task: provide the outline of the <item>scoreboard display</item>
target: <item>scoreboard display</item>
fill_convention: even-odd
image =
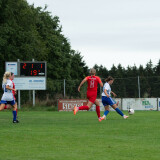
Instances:
[[[42,77],[46,76],[46,62],[20,62],[20,76],[25,76],[23,77],[27,76],[31,76],[36,77],[40,76]]]

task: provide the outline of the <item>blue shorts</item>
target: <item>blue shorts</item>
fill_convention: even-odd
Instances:
[[[9,104],[13,106],[16,102],[14,101],[16,100],[8,101],[2,100],[1,99],[0,104]]]
[[[102,96],[102,102],[104,106],[110,105],[111,106],[117,103],[110,97],[104,96]]]

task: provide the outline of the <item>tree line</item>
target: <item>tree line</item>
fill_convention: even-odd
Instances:
[[[43,91],[36,91],[37,97],[44,98],[52,98],[56,95],[63,95],[63,91],[64,85],[63,80],[66,79],[66,91],[68,98],[80,98],[85,95],[77,93],[77,87],[83,78],[88,75],[89,68],[86,64],[81,55],[81,53],[73,49],[72,48],[69,39],[63,35],[62,31],[62,27],[58,16],[52,16],[50,12],[47,11],[47,7],[42,8],[40,7],[34,7],[34,5],[29,5],[26,0],[0,0],[0,67],[1,82],[5,69],[5,61],[17,61],[18,58],[22,61],[31,61],[33,58],[37,61],[47,61],[47,90],[42,92]],[[95,65],[94,67],[97,71],[97,75],[99,75],[103,80],[109,75],[113,76],[116,80],[112,88],[119,93],[119,97],[137,97],[137,91],[135,91],[135,86],[130,84],[132,84],[134,79],[127,79],[127,78],[140,76],[143,86],[141,90],[143,96],[160,96],[160,93],[158,87],[156,87],[152,79],[147,78],[150,77],[155,77],[157,83],[159,83],[159,78],[156,76],[160,76],[160,61],[154,68],[153,66],[151,60],[145,67],[141,66],[138,69],[136,66],[124,68],[119,64],[117,67],[113,65],[109,71],[105,66],[99,65],[101,66]],[[23,96],[24,100],[28,98],[28,93],[24,92]]]
[[[139,67],[135,66],[129,66],[126,68],[122,67],[120,63],[117,67],[114,64],[109,71],[107,68],[101,65],[100,66],[96,65],[93,67],[97,69],[97,73],[103,80],[105,83],[105,78],[109,76],[110,75],[114,77],[115,79],[113,86],[112,84],[112,89],[117,93],[118,97],[123,97],[138,98],[139,96],[143,98],[144,97],[160,97],[160,59],[157,64],[158,65],[153,66],[151,59],[146,65],[144,68],[141,64]],[[139,85],[138,82],[138,78],[139,80]]]
[[[72,49],[68,38],[63,35],[62,31],[62,27],[58,16],[53,16],[47,11],[47,7],[43,8],[39,7],[34,7],[34,5],[29,5],[26,0],[0,0],[0,68],[1,82],[5,69],[5,61],[17,61],[18,58],[22,61],[32,61],[33,58],[37,61],[47,61],[47,90],[45,94],[51,94],[55,89],[55,85],[54,80],[68,79],[77,79],[86,75],[88,70],[87,66],[83,60],[83,58],[79,52]]]

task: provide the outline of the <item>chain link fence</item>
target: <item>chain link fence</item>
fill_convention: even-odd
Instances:
[[[146,77],[142,77],[136,76],[138,77],[119,78],[115,78],[114,82],[111,86],[113,92],[114,91],[116,93],[118,98],[145,98],[160,97],[160,76]],[[63,79],[65,80],[53,80],[52,89],[53,90],[48,91],[48,94],[52,96],[59,95],[62,97],[60,98],[86,98],[87,84],[86,82],[81,88],[81,92],[79,94],[78,89],[78,87],[81,81],[82,80],[67,80]],[[98,88],[98,92],[97,97],[100,98],[103,90],[103,88],[99,86]],[[103,83],[105,83],[105,78],[101,78]],[[45,92],[43,91],[36,91],[39,92]]]
[[[160,76],[144,77],[140,76],[142,77],[137,76],[137,77],[117,78],[115,78],[114,82],[111,86],[112,90],[113,91],[117,94],[117,98],[147,98],[160,97]],[[81,81],[82,80],[67,80],[63,79],[65,80],[53,80],[47,81],[47,90],[43,91],[35,91],[36,95],[36,103],[45,102],[44,105],[52,105],[52,104],[56,105],[57,101],[57,99],[82,99],[86,98],[87,84],[86,82],[81,88],[81,92],[79,94],[78,89],[78,87]],[[27,103],[32,104],[32,101],[33,95],[32,91],[21,91],[21,104],[25,104]],[[101,98],[101,94],[103,90],[103,88],[102,87],[98,87],[98,91],[97,98]],[[103,83],[105,83],[105,78],[101,78]]]

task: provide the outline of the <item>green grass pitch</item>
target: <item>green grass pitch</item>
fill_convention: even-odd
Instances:
[[[106,120],[98,123],[96,112],[78,112],[75,117],[72,112],[27,111],[20,111],[18,114],[20,122],[19,124],[12,124],[12,115],[11,111],[0,112],[0,160],[160,160],[160,112],[156,111],[137,111],[127,119],[124,119],[115,112],[110,112]]]

